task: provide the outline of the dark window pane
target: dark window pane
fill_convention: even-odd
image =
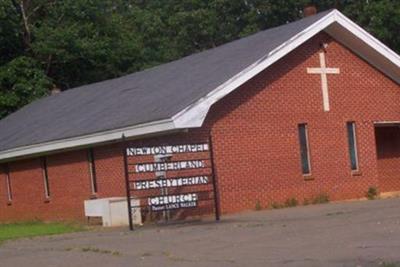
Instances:
[[[10,173],[9,167],[7,163],[4,166],[4,171],[6,175],[6,179],[7,195],[7,199],[10,203],[11,202],[13,197],[12,194],[11,184]]]
[[[356,147],[355,128],[355,123],[353,122],[348,122],[347,125],[348,139],[349,151],[351,167],[352,170],[357,170],[358,168],[358,164]]]
[[[47,158],[46,157],[42,157],[42,166],[44,182],[45,190],[45,197],[48,198],[50,197],[50,192],[48,176]]]
[[[301,160],[302,170],[303,174],[309,174],[310,172],[309,152],[308,142],[307,133],[307,125],[305,124],[301,124],[298,126],[299,130],[299,136],[300,146]]]
[[[91,147],[88,151],[88,159],[90,172],[91,180],[92,193],[95,194],[97,193],[97,184],[96,171],[95,162],[94,153],[92,148]]]

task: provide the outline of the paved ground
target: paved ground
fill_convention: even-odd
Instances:
[[[157,227],[145,227],[131,233],[123,229],[78,233],[52,237],[45,237],[7,242],[0,247],[0,267],[17,267],[22,266],[37,267],[126,266],[308,266],[400,266],[395,263],[400,262],[400,199],[381,200],[331,204],[244,213],[232,216],[225,216],[220,223],[209,222]]]

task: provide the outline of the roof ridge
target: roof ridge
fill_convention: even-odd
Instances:
[[[233,45],[238,42],[247,40],[247,39],[276,30],[282,29],[284,27],[308,20],[314,19],[317,16],[328,14],[337,9],[328,9],[330,10],[323,11],[311,16],[306,17],[284,24],[255,32],[246,36],[242,37],[226,42],[215,47],[210,48],[199,51],[193,53],[170,61],[158,64],[148,68],[134,72],[130,73],[117,77],[87,84],[81,85],[76,87],[70,88],[59,93],[58,95],[68,91],[79,89],[93,85],[105,82],[111,81],[115,81],[122,78],[138,75],[142,73],[150,71],[155,70],[166,65],[177,63],[181,61],[195,56],[199,56],[205,53],[217,50],[222,48],[226,46]]]

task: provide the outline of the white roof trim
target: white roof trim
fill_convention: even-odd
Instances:
[[[172,118],[114,130],[106,131],[88,135],[21,147],[0,152],[0,162],[6,159],[22,157],[22,156],[47,152],[118,140],[124,134],[127,138],[132,137],[137,137],[180,129],[201,127],[211,106],[224,97],[289,53],[308,40],[334,23],[337,23],[377,52],[396,66],[400,68],[400,56],[386,46],[338,11],[333,10],[301,32],[297,34],[251,65],[221,85],[205,96],[176,114]],[[395,81],[399,82],[400,78],[391,76]]]
[[[395,125],[400,126],[400,121],[374,121],[373,124],[376,125]]]
[[[127,138],[138,136],[142,136],[155,133],[159,133],[169,131],[176,129],[174,123],[170,120],[162,120],[118,129],[102,132],[82,136],[36,144],[3,151],[0,154],[0,161],[4,161],[5,159],[22,157],[27,155],[43,153],[53,151],[61,150],[93,144],[108,142],[121,139],[123,134]]]
[[[334,10],[311,25],[307,28],[276,48],[267,55],[248,67],[244,70],[236,75],[226,82],[218,87],[208,94],[194,103],[173,116],[173,120],[178,127],[201,127],[208,112],[212,105],[258,74],[305,42],[318,33],[322,31],[335,22],[338,23],[390,61],[394,64],[400,67],[400,57],[393,51],[342,14],[338,10]]]
[[[204,97],[200,99],[195,103],[176,114],[173,118],[177,126],[181,126],[190,124],[191,127],[200,127],[204,120],[210,107],[219,100],[252,78],[290,52],[321,31],[335,21],[335,11],[333,11],[311,25],[301,32],[297,34],[290,39],[273,50],[270,53],[254,63],[208,94]]]
[[[367,44],[373,48],[383,56],[396,65],[400,68],[400,56],[384,44],[355,23],[338,11],[334,9],[336,21],[345,28],[352,32],[356,36]]]

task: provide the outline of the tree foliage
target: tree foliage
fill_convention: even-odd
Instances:
[[[288,0],[284,1],[260,0],[84,0],[0,0],[0,118],[28,103],[48,93],[51,88],[55,86],[64,90],[81,85],[116,77],[176,59],[206,49],[211,48],[258,31],[283,24],[301,18],[303,8],[314,1],[307,0]],[[321,0],[314,2],[320,11],[332,8],[337,8],[396,51],[400,53],[400,0]]]
[[[1,86],[0,97],[0,116],[4,116],[8,114],[38,98],[45,96],[51,83],[49,79],[45,74],[36,61],[32,58],[23,56],[19,56],[4,65],[0,66],[0,82]]]

